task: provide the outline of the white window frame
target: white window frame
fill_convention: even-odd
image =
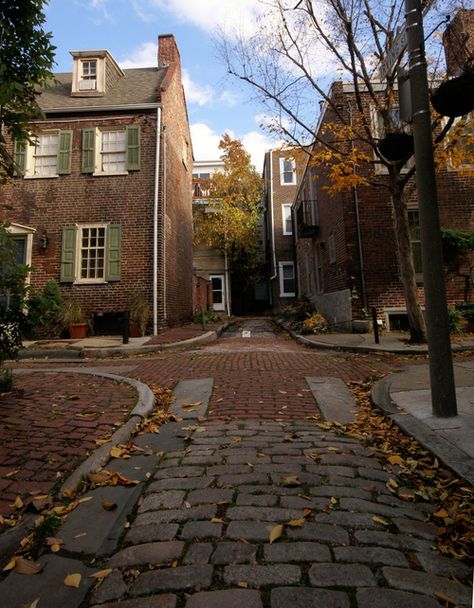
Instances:
[[[328,242],[329,262],[332,264],[336,262],[337,258],[336,246],[335,237],[334,233],[331,233],[328,238]]]
[[[88,95],[96,96],[99,94],[103,94],[105,90],[105,57],[89,56],[75,58],[73,64],[72,89],[72,94],[79,96],[90,96]],[[83,74],[83,63],[89,62],[94,61],[96,62],[96,69],[95,88],[82,90],[80,88],[80,82],[84,81]]]
[[[106,283],[107,246],[107,232],[108,224],[104,223],[92,223],[90,224],[76,224],[77,228],[76,241],[76,264],[75,266],[76,270],[74,283],[81,284],[101,284]],[[94,229],[92,228],[104,229],[104,243],[103,247],[104,253],[103,276],[96,278],[82,278],[82,252],[83,248],[82,246],[83,230],[86,229]]]
[[[284,282],[283,269],[287,266],[291,266],[293,273],[293,279],[296,288],[295,263],[292,261],[281,261],[278,263],[279,269],[279,277],[280,293],[280,297],[296,297],[296,291],[290,292],[285,292],[284,287]]]
[[[386,135],[383,131],[383,127],[381,124],[381,117],[376,107],[373,103],[370,108],[370,112],[372,127],[372,132],[375,139],[382,139]],[[388,175],[388,170],[386,166],[380,162],[380,160],[374,150],[374,155],[375,165],[374,170],[376,175]],[[405,164],[400,173],[407,173],[414,165],[414,154]],[[392,111],[399,111],[399,106],[398,103],[393,105]],[[407,127],[400,122],[400,129],[405,132],[407,131]]]
[[[58,178],[59,176],[57,172],[57,149],[56,152],[56,172],[51,174],[35,174],[36,156],[36,141],[42,137],[48,137],[56,135],[58,139],[57,146],[59,148],[59,129],[43,131],[42,132],[32,137],[32,141],[27,143],[25,151],[26,157],[25,161],[24,178],[27,179],[45,179]]]
[[[295,159],[286,157],[280,157],[279,161],[280,169],[280,185],[285,186],[291,186],[296,185],[296,164]],[[285,171],[285,162],[290,162],[292,165],[292,182],[285,182],[284,177],[285,173],[290,173],[287,171]]]
[[[474,162],[469,163],[463,163],[455,167],[452,162],[448,161],[447,164],[447,170],[453,172],[461,172],[467,169],[471,170],[474,166]],[[474,128],[474,112],[470,112],[466,118],[473,121],[473,130]],[[464,117],[459,117],[454,120],[453,126],[463,118]],[[448,118],[445,118],[442,123],[443,127],[447,124]]]
[[[293,235],[292,220],[292,204],[284,204],[281,206],[282,212],[282,223],[283,235],[289,236]],[[287,227],[287,223],[289,219],[291,228],[288,232]]]
[[[102,152],[102,144],[103,134],[108,133],[117,132],[123,133],[124,137],[123,162],[125,168],[127,165],[127,135],[125,127],[115,127],[101,128],[95,127],[95,157],[94,161],[95,167],[94,176],[127,175],[129,173],[126,169],[114,172],[102,170],[102,166],[103,154],[107,154]]]

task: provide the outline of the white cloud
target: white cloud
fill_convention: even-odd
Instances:
[[[219,97],[219,102],[223,105],[230,108],[234,107],[239,104],[240,96],[236,93],[229,90],[224,90]]]
[[[221,152],[218,147],[222,134],[217,133],[204,123],[196,123],[191,125],[192,144],[195,160],[220,160]],[[245,148],[249,152],[253,164],[258,172],[262,172],[264,155],[265,151],[279,146],[279,142],[259,131],[251,131],[239,136],[230,130],[227,131],[231,137],[240,139]]]
[[[186,69],[183,69],[182,74],[182,81],[188,103],[194,103],[200,106],[210,105],[215,97],[215,92],[212,86],[204,84],[197,83],[192,80],[189,73]]]
[[[134,50],[128,58],[118,61],[121,68],[124,69],[142,67],[153,67],[157,66],[157,43],[151,42],[144,42],[139,47]]]

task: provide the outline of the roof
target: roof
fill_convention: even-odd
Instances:
[[[140,106],[160,102],[159,89],[168,68],[135,68],[123,70],[124,76],[118,79],[111,88],[103,96],[85,97],[71,97],[72,79],[72,73],[60,73],[54,74],[59,83],[49,89],[41,92],[38,98],[38,102],[42,110],[46,113],[53,111],[63,110],[67,112],[78,110],[104,108],[116,106]]]

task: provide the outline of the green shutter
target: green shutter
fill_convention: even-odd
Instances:
[[[82,133],[82,173],[94,173],[95,169],[95,131],[94,127],[89,129],[84,129]]]
[[[27,142],[23,141],[15,141],[14,150],[14,162],[15,166],[14,171],[14,175],[23,176],[25,172],[26,166],[26,152]]]
[[[75,278],[75,264],[76,242],[77,226],[67,226],[63,228],[61,255],[61,263],[60,282],[74,282]]]
[[[127,170],[140,170],[140,126],[128,126],[126,131],[127,135],[127,143],[126,166]]]
[[[72,135],[74,133],[70,130],[61,130],[59,133],[59,142],[57,158],[57,172],[59,175],[68,174],[71,172]]]
[[[120,259],[121,251],[121,225],[117,224],[112,224],[108,226],[107,235],[107,250],[106,273],[106,281],[119,281],[121,278],[121,263]]]

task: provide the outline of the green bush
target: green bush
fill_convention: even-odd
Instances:
[[[219,315],[215,312],[211,310],[208,310],[204,311],[204,321],[205,323],[209,323],[218,322],[220,319]],[[193,322],[197,324],[202,323],[203,321],[203,316],[202,312],[197,312],[194,316],[193,318]]]
[[[455,308],[448,306],[448,317],[449,327],[450,333],[456,334],[461,333],[461,325],[462,315],[460,311]]]
[[[34,337],[43,333],[59,321],[59,316],[63,307],[63,301],[59,286],[55,280],[51,278],[42,291],[33,292],[27,302],[27,327],[26,332],[29,337]]]

